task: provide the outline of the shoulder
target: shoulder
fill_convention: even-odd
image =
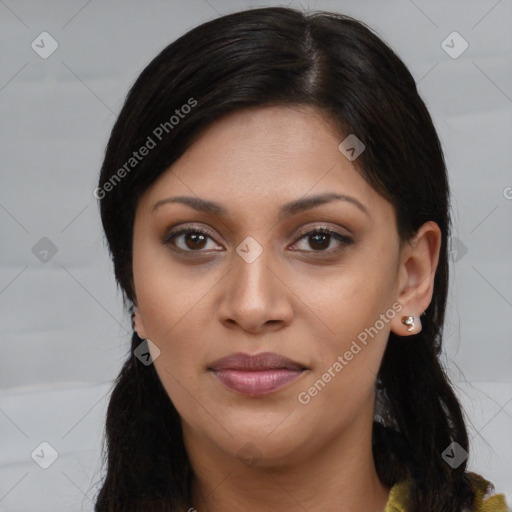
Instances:
[[[462,512],[512,512],[508,506],[504,494],[496,494],[492,483],[488,481],[479,474],[468,472],[467,474],[472,484],[475,494],[474,506],[471,510],[467,509]],[[412,482],[409,478],[396,484],[391,488],[388,501],[383,512],[407,512],[406,502],[409,489]]]
[[[406,512],[405,505],[406,499],[410,485],[412,480],[408,479],[395,484],[390,490],[388,501],[383,512]]]
[[[507,505],[505,495],[501,493],[496,493],[493,484],[478,474],[469,472],[468,476],[471,480],[475,494],[475,503],[473,508],[470,512],[510,512],[511,510]]]

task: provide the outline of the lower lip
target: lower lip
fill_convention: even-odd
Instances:
[[[255,371],[246,371],[225,369],[227,370],[221,370],[213,371],[214,375],[227,387],[237,392],[247,396],[263,396],[274,392],[281,389],[297,379],[305,372],[283,369]]]

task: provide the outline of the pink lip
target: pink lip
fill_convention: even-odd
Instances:
[[[300,364],[276,353],[265,352],[251,356],[243,353],[236,353],[216,361],[207,368],[227,387],[241,394],[249,396],[263,396],[279,390],[300,377],[307,368]]]

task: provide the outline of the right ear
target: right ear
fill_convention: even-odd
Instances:
[[[135,329],[140,339],[147,339],[146,331],[145,330],[143,321],[139,310],[137,306],[135,306],[133,314]]]

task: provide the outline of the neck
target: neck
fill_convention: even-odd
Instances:
[[[356,421],[341,434],[334,435],[318,450],[306,457],[296,458],[293,462],[265,464],[261,461],[251,467],[246,466],[237,458],[221,452],[188,428],[184,427],[184,439],[195,476],[192,487],[192,506],[184,509],[208,512],[223,512],[227,510],[243,510],[247,512],[259,512],[263,510],[286,510],[292,512],[357,512],[363,511],[382,512],[388,500],[389,490],[380,482],[375,468],[372,451],[372,414],[371,421]]]

